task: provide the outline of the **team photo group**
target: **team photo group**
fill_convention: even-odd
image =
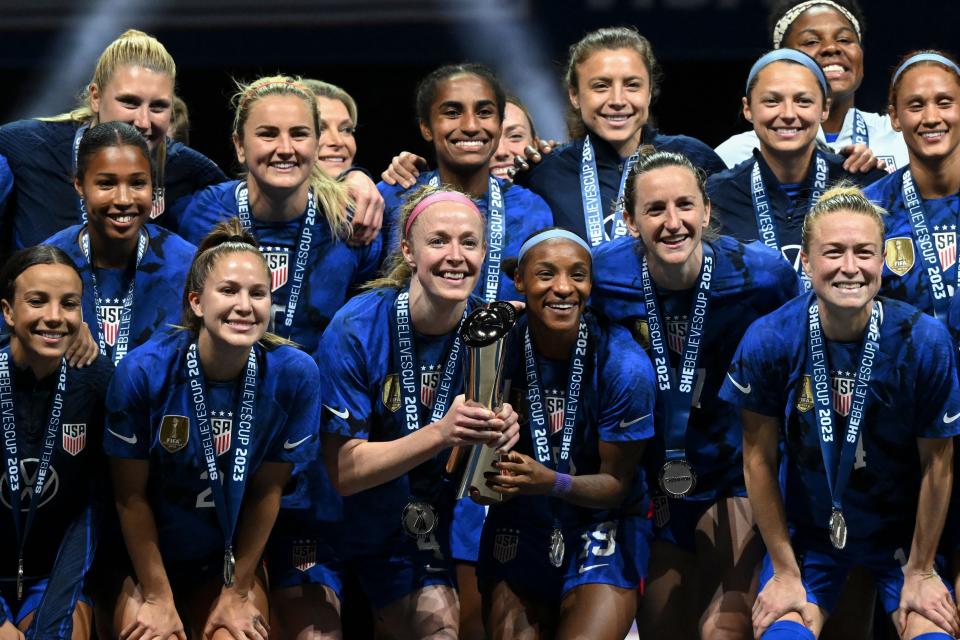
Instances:
[[[959,340],[960,66],[949,51],[906,50],[886,78],[888,108],[880,114],[857,109],[856,93],[864,78],[865,12],[856,0],[783,0],[771,6],[767,47],[739,83],[744,131],[713,149],[685,131],[660,132],[650,114],[663,80],[651,41],[630,25],[596,29],[570,45],[560,82],[568,99],[568,141],[540,138],[528,108],[484,65],[469,61],[438,67],[421,79],[411,100],[430,158],[397,148],[388,167],[356,167],[358,106],[345,87],[288,74],[238,79],[231,105],[236,172],[188,146],[189,108],[177,95],[175,60],[159,40],[133,27],[101,52],[75,109],[0,125],[0,221],[5,232],[0,283],[3,335],[0,341],[0,639],[405,639],[946,639],[960,637],[960,491],[955,490],[953,437],[960,434]]]

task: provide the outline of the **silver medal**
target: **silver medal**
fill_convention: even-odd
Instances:
[[[565,542],[561,531],[555,528],[552,532],[550,537],[549,560],[551,565],[558,568],[562,566],[565,552]]]
[[[401,517],[401,524],[404,531],[410,536],[417,539],[423,538],[430,534],[435,528],[437,523],[437,514],[433,506],[429,503],[418,501],[411,501],[404,507]]]
[[[831,542],[835,549],[841,550],[845,548],[848,533],[846,521],[841,511],[834,509],[829,519],[830,537]]]
[[[235,576],[235,558],[231,547],[227,547],[224,554],[223,575],[223,581],[225,586],[230,587],[234,586]]]
[[[696,484],[696,476],[690,464],[684,459],[667,461],[663,466],[659,475],[659,484],[664,493],[673,498],[681,498],[690,494],[693,490]]]

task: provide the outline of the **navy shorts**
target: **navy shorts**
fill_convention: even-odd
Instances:
[[[268,573],[272,590],[308,584],[316,584],[330,587],[342,601],[343,577],[343,564],[337,552],[340,528],[338,523],[317,521],[307,510],[291,509],[281,509],[266,548]]]
[[[480,540],[484,522],[487,512],[487,507],[476,503],[468,497],[457,501],[454,511],[450,532],[451,556],[454,561],[476,563],[479,556]]]
[[[659,493],[652,496],[652,505],[655,539],[668,542],[690,553],[695,553],[696,549],[695,543],[697,524],[705,513],[717,503],[730,497],[745,497],[747,493],[743,490],[734,492],[732,496],[722,496],[704,500],[679,499],[665,496]]]
[[[3,609],[4,616],[15,625],[19,625],[27,616],[38,609],[46,593],[49,582],[48,578],[25,580],[23,587],[23,599],[17,604],[15,580],[4,580],[0,592],[0,605]],[[59,610],[70,605],[69,601],[65,600],[57,603],[49,602],[45,605],[51,610]],[[93,603],[89,596],[81,590],[78,597],[78,602],[82,602],[92,607]],[[10,608],[10,604],[15,605],[19,604],[15,612]]]

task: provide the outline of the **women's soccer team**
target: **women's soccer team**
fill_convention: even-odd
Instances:
[[[138,30],[124,32],[104,50],[75,111],[0,126],[0,204],[10,243],[0,276],[4,334],[0,344],[0,639],[244,640],[360,637],[342,607],[368,609],[377,639],[623,639],[635,624],[640,638],[805,640],[823,638],[943,640],[960,636],[960,491],[954,490],[954,436],[960,435],[956,340],[960,340],[960,66],[939,49],[905,53],[890,78],[886,113],[867,113],[854,105],[864,74],[864,15],[856,0],[780,0],[770,9],[770,51],[758,58],[743,83],[742,114],[752,128],[713,149],[693,137],[658,132],[649,112],[662,80],[651,43],[631,27],[599,28],[571,46],[563,79],[569,99],[569,142],[540,139],[527,108],[483,64],[449,64],[427,74],[415,91],[419,132],[434,150],[430,159],[399,151],[377,185],[356,163],[358,105],[344,89],[322,81],[276,74],[236,85],[232,139],[241,174],[234,180],[184,141],[186,108],[175,94],[176,63],[158,40]],[[468,316],[494,303],[512,308],[499,375],[503,402],[490,407],[468,398]],[[495,450],[482,478],[493,505],[461,497],[447,459],[465,446]]]

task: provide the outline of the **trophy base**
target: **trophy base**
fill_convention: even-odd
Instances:
[[[494,448],[483,445],[474,445],[471,450],[464,471],[463,477],[457,495],[457,500],[468,496],[475,502],[482,505],[491,505],[500,504],[503,500],[503,495],[489,488],[486,483],[485,473],[495,471],[492,465],[500,456]]]

